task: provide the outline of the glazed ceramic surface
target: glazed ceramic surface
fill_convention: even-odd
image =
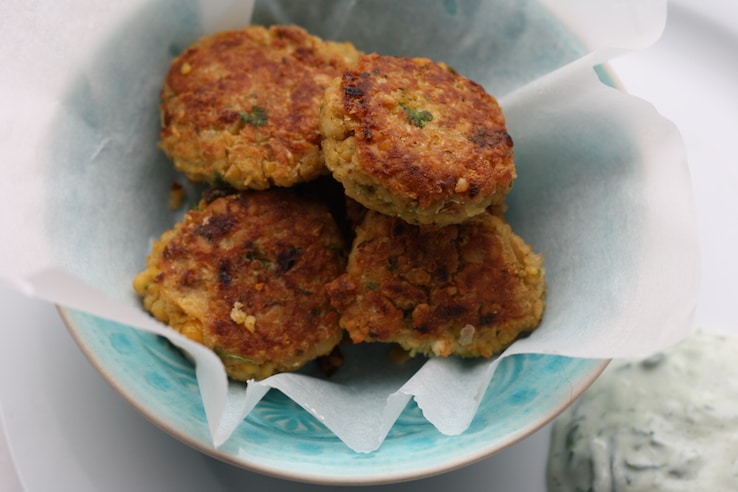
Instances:
[[[518,355],[507,358],[500,365],[487,392],[499,397],[496,406],[484,399],[470,429],[458,436],[445,436],[428,423],[414,403],[407,407],[378,451],[367,454],[354,453],[317,420],[289,399],[274,390],[267,395],[226,444],[217,450],[212,447],[192,365],[165,340],[78,312],[65,311],[64,316],[77,341],[91,361],[111,384],[133,405],[158,425],[181,440],[207,453],[237,465],[274,475],[309,481],[344,483],[390,482],[440,473],[478,460],[526,436],[557,414],[597,376],[604,365],[601,361],[542,355]]]

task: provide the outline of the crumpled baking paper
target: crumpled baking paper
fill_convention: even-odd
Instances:
[[[695,217],[683,144],[678,130],[647,103],[600,83],[601,63],[657,41],[665,24],[666,0],[615,0],[592,3],[586,0],[389,2],[288,2],[204,1],[53,2],[11,0],[0,7],[4,75],[0,79],[0,138],[3,160],[0,257],[0,281],[32,296],[157,333],[172,341],[193,358],[214,446],[220,446],[270,388],[278,388],[314,415],[357,453],[377,449],[410,398],[415,398],[427,419],[444,434],[459,434],[467,428],[501,358],[523,352],[593,358],[642,356],[675,343],[689,333],[699,277]],[[150,242],[175,220],[165,206],[169,184],[179,178],[156,149],[158,90],[170,59],[201,35],[248,24],[253,15],[254,22],[298,23],[322,37],[354,41],[360,50],[441,59],[484,86],[501,101],[515,145],[519,177],[509,198],[507,217],[517,233],[545,255],[548,280],[547,308],[541,328],[494,360],[418,359],[402,368],[377,366],[371,347],[331,380],[303,374],[282,374],[247,385],[229,382],[216,355],[172,331],[145,314],[130,286],[132,277],[143,268]],[[541,18],[558,19],[550,29],[530,29]]]

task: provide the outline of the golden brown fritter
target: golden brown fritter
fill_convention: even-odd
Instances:
[[[265,189],[272,185],[289,186],[312,179],[326,172],[318,127],[319,108],[326,85],[357,60],[359,54],[351,44],[324,41],[295,26],[251,26],[242,30],[222,32],[202,38],[173,60],[162,89],[160,147],[192,181],[225,182],[238,189]]]
[[[404,58],[372,54],[361,57],[357,65],[335,80],[326,91],[321,112],[320,128],[324,138],[323,147],[327,166],[338,181],[342,182],[348,195],[367,207],[386,215],[399,216],[412,224],[445,224],[460,223],[492,206],[501,205],[515,178],[512,140],[506,130],[504,115],[496,100],[478,84],[456,73],[445,65],[423,58]]]
[[[442,356],[490,357],[500,352],[521,335],[532,331],[539,325],[544,308],[545,281],[542,256],[535,254],[521,238],[516,236],[500,216],[485,213],[459,225],[438,226],[414,225],[370,211],[358,229],[345,274],[329,284],[328,291],[332,301],[341,314],[340,322],[355,342],[396,342],[412,353]]]
[[[235,380],[261,379],[277,372],[294,370],[311,360],[331,352],[342,338],[337,313],[331,304],[324,285],[344,272],[346,261],[345,244],[327,207],[295,189],[275,189],[265,191],[243,191],[222,196],[214,195],[202,200],[198,208],[187,213],[184,219],[160,237],[147,260],[147,269],[134,279],[134,289],[143,297],[144,307],[156,317],[188,337],[212,349],[222,358],[229,376]]]

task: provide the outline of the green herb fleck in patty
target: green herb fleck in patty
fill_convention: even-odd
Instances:
[[[425,123],[430,121],[433,119],[433,115],[429,111],[423,110],[418,110],[411,107],[404,103],[400,102],[399,105],[405,112],[407,116],[409,122],[420,128],[424,127]]]
[[[268,117],[265,108],[258,106],[253,106],[250,113],[245,111],[240,112],[240,121],[247,124],[257,127],[265,126],[268,121]]]

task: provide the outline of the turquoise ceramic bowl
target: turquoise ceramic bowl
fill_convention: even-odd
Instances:
[[[354,453],[311,416],[277,391],[271,391],[222,448],[213,449],[192,366],[169,344],[156,337],[79,312],[63,309],[63,316],[78,345],[109,383],[147,418],[183,442],[234,465],[283,478],[322,483],[365,484],[406,480],[440,473],[477,461],[527,436],[556,416],[596,378],[606,363],[600,361],[536,355],[513,356],[502,362],[486,394],[500,397],[494,407],[486,397],[468,431],[451,438],[440,433],[422,417],[420,410],[411,402],[378,450],[368,454]],[[125,19],[93,58],[63,100],[48,169],[48,225],[57,257],[70,271],[114,297],[137,303],[130,285],[148,253],[149,240],[168,228],[175,218],[163,203],[172,181],[180,179],[156,147],[158,131],[158,90],[171,57],[205,33],[194,1],[155,0],[135,16]],[[362,50],[392,54],[425,56],[446,61],[464,74],[488,87],[497,97],[580,56],[585,50],[557,19],[535,2],[506,1],[380,1],[364,2],[256,2],[255,23],[294,22],[325,38],[352,40]],[[546,167],[534,166],[511,196],[509,219],[518,232],[538,247],[535,224],[526,219],[525,202],[544,207],[546,195],[537,192],[548,180]],[[617,192],[611,192],[606,203],[591,209],[591,214],[606,214],[617,206]],[[556,289],[556,258],[548,257],[550,290]],[[349,17],[341,10],[348,4],[356,9]]]

